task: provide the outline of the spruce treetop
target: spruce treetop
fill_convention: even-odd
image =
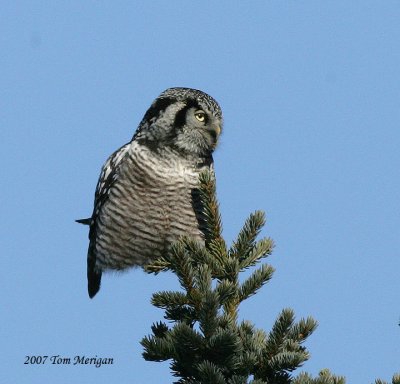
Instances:
[[[317,322],[311,317],[296,321],[293,309],[283,309],[269,332],[258,329],[248,320],[238,322],[238,308],[240,303],[252,296],[271,279],[274,269],[268,264],[260,262],[271,254],[274,244],[270,238],[256,239],[265,223],[265,214],[259,210],[250,215],[229,250],[222,236],[222,224],[215,192],[215,185],[208,172],[200,175],[199,195],[203,205],[203,215],[200,219],[206,223],[205,246],[189,238],[183,238],[174,245],[171,252],[144,268],[149,273],[172,271],[179,280],[182,291],[165,291],[154,293],[152,297],[152,305],[165,310],[164,321],[154,323],[151,328],[152,334],[143,338],[141,343],[144,348],[143,357],[149,361],[171,361],[170,366],[172,373],[177,379],[176,384],[345,384],[345,377],[335,376],[324,368],[315,379],[306,372],[294,376],[294,371],[303,365],[311,356],[303,343],[317,327]],[[245,280],[239,278],[242,272],[259,265]],[[400,384],[400,376],[394,376],[391,384]],[[388,384],[377,379],[376,384]]]

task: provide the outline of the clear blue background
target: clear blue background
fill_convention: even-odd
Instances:
[[[178,287],[173,274],[150,276],[139,270],[104,277],[101,292],[91,301],[86,294],[86,273],[87,229],[73,221],[91,214],[95,186],[101,166],[110,153],[130,139],[148,106],[161,91],[174,85],[204,89],[220,102],[225,116],[224,134],[215,156],[219,195],[226,239],[232,241],[249,213],[259,208],[267,212],[268,223],[262,233],[275,239],[277,246],[269,261],[277,270],[272,281],[241,307],[240,315],[267,331],[282,308],[293,307],[298,318],[311,315],[321,324],[306,343],[313,357],[301,368],[314,374],[326,367],[347,377],[349,383],[371,383],[377,376],[388,380],[400,367],[400,283],[400,177],[400,1],[254,1],[250,2],[228,1],[87,1],[2,1],[0,7],[0,42],[1,238],[1,383],[172,383],[168,363],[144,362],[139,341],[164,314],[149,304],[152,292]],[[24,365],[26,355],[94,356],[115,358],[113,366]]]

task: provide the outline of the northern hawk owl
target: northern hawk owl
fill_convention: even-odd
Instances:
[[[91,298],[99,291],[102,272],[106,270],[122,270],[134,266],[142,266],[168,252],[172,243],[185,234],[199,241],[204,242],[204,228],[201,220],[202,208],[196,189],[199,181],[199,174],[206,169],[213,173],[213,161],[212,154],[217,144],[222,128],[222,113],[219,105],[213,98],[201,91],[188,88],[170,88],[163,92],[152,104],[145,114],[131,141],[113,153],[103,165],[97,185],[92,217],[76,221],[90,225],[87,264],[88,292]]]

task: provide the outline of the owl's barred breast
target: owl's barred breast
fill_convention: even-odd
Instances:
[[[193,191],[198,185],[200,173],[205,169],[209,169],[208,165],[199,166],[192,160],[183,158],[173,153],[157,153],[148,148],[133,141],[130,148],[120,166],[118,177],[110,191],[109,197],[98,218],[97,224],[96,255],[97,253],[96,267],[103,269],[124,269],[131,266],[147,264],[151,259],[158,258],[167,252],[171,244],[184,234],[203,242],[203,235],[196,217],[196,213],[199,209],[199,203],[193,201]]]

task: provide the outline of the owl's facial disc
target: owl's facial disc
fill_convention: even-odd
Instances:
[[[200,91],[186,88],[172,88],[165,91],[154,101],[152,105],[146,113],[134,137],[139,142],[156,151],[161,151],[168,148],[178,152],[182,155],[188,155],[198,157],[207,157],[213,152],[217,145],[222,129],[222,112],[217,102],[208,95]]]
[[[186,152],[190,152],[199,155],[205,155],[211,153],[216,147],[221,131],[221,123],[220,118],[214,115],[208,110],[205,108],[188,107],[185,112],[184,119],[182,119],[182,124],[176,140],[175,145]]]
[[[202,110],[198,110],[194,112],[193,111],[194,117],[201,123],[200,125],[196,124],[198,125],[198,129],[202,129],[204,130],[210,135],[213,142],[208,143],[212,146],[214,143],[214,148],[217,143],[221,130],[220,126],[216,120],[217,120],[215,117],[210,114],[208,114],[204,111]],[[191,116],[189,114],[189,121]],[[190,109],[189,112],[193,112]]]

